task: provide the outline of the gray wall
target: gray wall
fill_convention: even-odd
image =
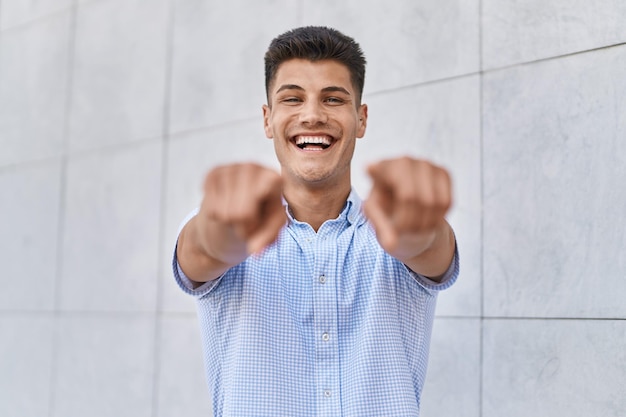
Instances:
[[[354,167],[354,183],[364,198],[370,185],[362,170],[369,161],[405,154],[428,158],[449,168],[454,175],[456,202],[449,219],[458,233],[463,271],[458,284],[440,297],[427,385],[423,397],[423,417],[626,416],[626,118],[626,3],[622,0],[588,1],[556,0],[401,0],[393,2],[317,0],[228,1],[192,0],[0,0],[0,393],[1,417],[208,416],[211,410],[204,382],[194,303],[175,288],[168,265],[179,222],[198,203],[203,172],[218,163],[252,159],[275,167],[271,143],[264,138],[260,110],[264,100],[262,56],[271,37],[298,24],[333,25],[360,41],[369,59],[365,98],[371,109],[368,135],[359,141]]]

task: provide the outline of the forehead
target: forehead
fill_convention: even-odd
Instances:
[[[303,59],[291,59],[280,64],[272,83],[270,93],[273,94],[281,86],[287,84],[297,85],[301,87],[305,90],[319,90],[331,86],[343,87],[352,94],[354,93],[349,70],[344,64],[333,60],[329,60],[311,61]]]

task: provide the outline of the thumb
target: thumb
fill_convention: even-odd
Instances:
[[[374,228],[380,245],[388,252],[392,252],[397,245],[398,237],[388,213],[384,210],[379,190],[373,189],[368,199],[364,205],[364,213]]]
[[[267,210],[266,215],[262,220],[260,225],[250,237],[247,243],[247,251],[251,254],[257,253],[275,241],[282,228],[285,225],[287,218],[282,202],[278,205],[271,208],[271,210]]]

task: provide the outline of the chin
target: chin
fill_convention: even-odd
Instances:
[[[293,173],[295,177],[296,177],[298,181],[302,183],[315,185],[316,184],[323,184],[329,181],[331,177],[330,173],[316,170],[312,170],[304,171],[300,170]]]

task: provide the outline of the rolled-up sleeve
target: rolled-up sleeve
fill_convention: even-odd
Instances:
[[[221,277],[217,279],[204,283],[199,286],[193,281],[187,277],[180,266],[177,257],[177,253],[178,237],[173,251],[172,264],[173,275],[178,286],[186,293],[199,298],[205,296],[210,293],[213,288],[218,284],[221,279]],[[179,228],[177,236],[180,236],[180,233],[185,225],[197,214],[199,210],[195,209],[184,219]]]
[[[173,274],[176,282],[183,291],[188,294],[198,298],[203,297],[210,293],[213,288],[221,281],[222,277],[216,279],[202,284],[196,287],[197,283],[189,279],[185,274],[181,268],[177,258],[176,248],[175,246],[172,263]]]
[[[460,270],[458,247],[455,241],[455,252],[452,260],[448,268],[440,281],[434,281],[427,277],[414,272],[407,267],[413,277],[421,286],[430,291],[442,291],[452,286],[457,280]]]

